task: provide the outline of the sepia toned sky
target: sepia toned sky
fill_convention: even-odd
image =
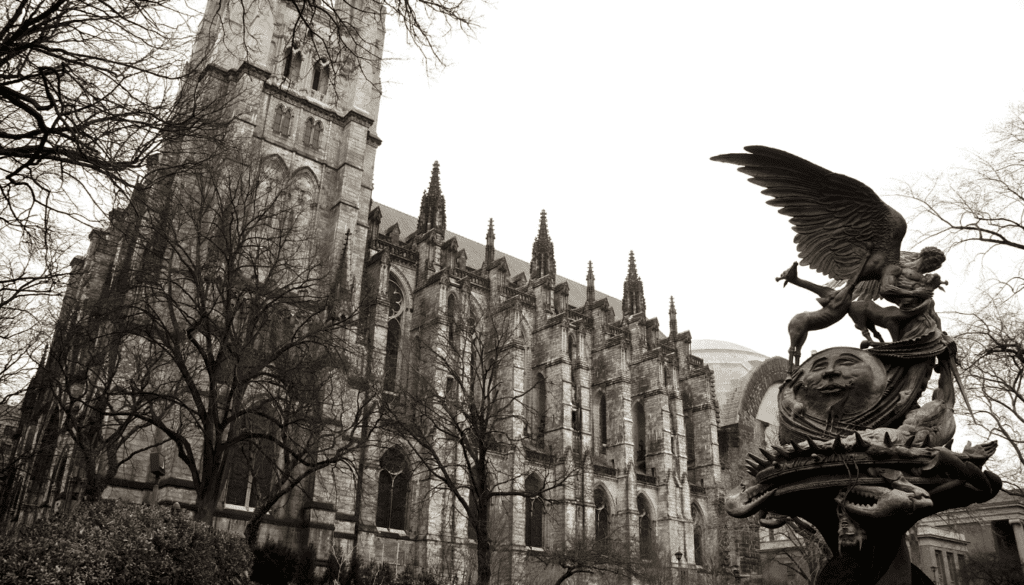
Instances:
[[[768,355],[787,355],[787,323],[794,313],[818,308],[812,293],[773,280],[797,258],[789,224],[733,166],[709,161],[709,157],[754,144],[778,147],[867,184],[907,217],[910,227],[903,249],[919,248],[907,202],[891,197],[901,181],[912,182],[960,163],[965,151],[986,149],[989,129],[1008,116],[1010,106],[1024,97],[1024,71],[1020,64],[1019,26],[1024,20],[1024,3],[1005,1],[979,3],[931,2],[651,2],[635,5],[603,1],[499,0],[478,10],[483,25],[474,39],[454,36],[445,47],[451,66],[429,77],[397,33],[387,40],[392,56],[410,58],[388,63],[377,132],[384,142],[377,154],[374,199],[415,215],[434,160],[439,160],[449,230],[483,242],[489,217],[494,219],[497,249],[529,261],[541,209],[546,210],[559,274],[583,283],[588,261],[593,261],[597,289],[620,298],[630,250],[634,251],[649,311],[667,332],[669,296],[675,296],[680,329],[690,329],[695,339],[729,340]],[[962,256],[952,256],[940,273],[951,283],[937,299],[941,310],[964,300],[973,283]],[[846,319],[825,332],[812,332],[804,351],[859,343],[860,335]],[[805,268],[801,275],[823,283],[825,278]]]

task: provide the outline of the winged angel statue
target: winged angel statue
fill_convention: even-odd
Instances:
[[[864,346],[883,342],[875,326],[886,328],[894,342],[942,328],[932,300],[933,291],[944,283],[933,271],[940,268],[946,257],[938,248],[928,247],[917,253],[899,250],[908,226],[901,214],[883,202],[871,188],[852,178],[830,171],[785,151],[763,146],[747,146],[746,152],[715,156],[710,160],[739,165],[739,171],[752,176],[748,181],[764,188],[762,193],[771,198],[768,203],[790,218],[801,263],[834,279],[834,284],[845,282],[841,290],[811,283],[797,277],[796,262],[778,278],[816,293],[822,309],[796,315],[789,324],[791,369],[799,365],[801,348],[809,332],[829,327],[849,314],[865,338]],[[882,307],[873,302],[880,297],[895,303],[897,307]]]

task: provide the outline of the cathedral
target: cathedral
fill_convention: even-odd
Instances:
[[[642,279],[632,252],[622,251],[627,270],[620,299],[598,290],[592,269],[583,284],[559,276],[548,218],[542,210],[529,262],[498,250],[493,221],[480,242],[463,235],[483,226],[448,226],[439,163],[432,164],[417,215],[387,206],[387,194],[373,193],[374,158],[382,143],[376,132],[379,103],[379,59],[367,59],[368,66],[338,67],[316,57],[315,39],[332,37],[312,29],[329,20],[311,19],[309,35],[294,34],[300,16],[291,2],[268,0],[259,11],[243,11],[238,2],[211,2],[203,21],[194,61],[205,82],[245,97],[233,111],[232,132],[253,143],[310,215],[307,236],[343,292],[333,296],[338,314],[350,316],[354,358],[368,372],[380,372],[385,391],[399,396],[409,381],[409,355],[414,343],[441,344],[461,312],[490,303],[514,304],[525,323],[509,380],[524,393],[515,440],[529,468],[542,470],[567,452],[581,462],[578,481],[552,496],[541,514],[522,501],[509,506],[495,529],[507,547],[493,577],[499,582],[518,582],[522,558],[563,543],[573,534],[613,529],[640,544],[647,558],[676,575],[725,569],[738,579],[758,576],[757,528],[724,515],[724,491],[740,482],[743,456],[765,442],[774,418],[764,413],[785,374],[785,360],[741,352],[732,362],[743,365],[724,387],[694,346],[690,331],[680,331],[673,299],[666,331],[648,314]],[[330,468],[320,471],[264,519],[258,538],[313,549],[322,565],[330,555],[430,570],[443,557],[471,558],[476,542],[439,491],[416,473],[416,461],[383,431],[361,451],[358,472],[332,476]],[[124,210],[113,211],[109,228],[93,230],[88,254],[73,261],[64,314],[83,314],[109,300],[118,278],[146,248],[145,235],[131,228]],[[45,508],[67,498],[76,478],[74,454],[60,438],[60,415],[46,402],[46,376],[39,375],[24,403],[20,423],[38,443],[51,446],[27,475],[20,503],[22,511]],[[158,442],[156,429],[141,439],[154,447],[139,452],[113,476],[102,497],[196,508],[197,490],[173,449]],[[233,471],[219,495],[213,525],[240,532],[252,512],[258,474]],[[349,17],[379,58],[385,30],[378,11],[353,11]],[[421,323],[431,319],[442,327],[426,330]],[[244,29],[253,34],[233,36],[224,32]]]

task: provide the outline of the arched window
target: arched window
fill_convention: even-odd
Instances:
[[[294,84],[298,79],[300,73],[302,61],[302,53],[296,46],[290,45],[286,50],[285,55],[283,76]]]
[[[606,395],[602,392],[598,394],[598,441],[603,451],[607,447],[608,439],[608,428],[607,405]]]
[[[524,529],[525,531],[524,540],[527,547],[543,548],[543,533],[544,503],[540,496],[542,481],[535,475],[531,475],[526,480],[524,489],[526,496],[526,503]]]
[[[639,515],[639,532],[640,554],[642,558],[651,559],[656,556],[656,545],[654,535],[654,523],[652,509],[643,495],[637,497],[637,504]]]
[[[646,471],[646,423],[643,403],[638,401],[633,405],[633,435],[635,463],[638,470]]]
[[[327,82],[329,74],[329,62],[325,59],[321,59],[314,62],[313,69],[313,75],[311,89],[316,92],[325,93],[327,86]]]
[[[275,111],[273,120],[272,129],[276,134],[287,135],[290,129],[291,115],[290,110],[282,105],[278,105]]]
[[[599,487],[594,490],[595,520],[595,540],[603,540],[608,538],[610,534],[610,515],[608,507],[608,499],[606,493],[602,488]]]
[[[694,564],[701,566],[705,564],[704,555],[704,544],[703,540],[704,534],[704,522],[703,515],[695,504],[691,506],[691,511],[693,522]]]
[[[312,118],[307,118],[303,140],[304,145],[312,149],[319,149],[320,145],[320,139],[323,127],[322,122],[316,121]]]
[[[278,451],[273,440],[261,439],[256,441],[245,442],[236,446],[230,458],[227,475],[225,495],[225,505],[250,510],[263,503],[264,499],[271,490],[276,467]],[[274,426],[269,420],[261,416],[253,415],[244,418],[236,424],[245,428],[244,432],[273,434]]]
[[[376,521],[376,526],[394,530],[406,530],[406,515],[409,487],[409,473],[404,457],[398,449],[392,448],[384,453],[380,460]]]
[[[397,379],[398,359],[402,333],[401,318],[404,308],[404,298],[401,288],[392,277],[388,282],[388,326],[385,350],[384,375],[384,391],[394,393]]]

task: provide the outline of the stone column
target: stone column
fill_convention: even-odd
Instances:
[[[1024,525],[1021,520],[1010,520],[1010,524],[1013,530],[1017,550],[1022,566],[1024,566]]]

